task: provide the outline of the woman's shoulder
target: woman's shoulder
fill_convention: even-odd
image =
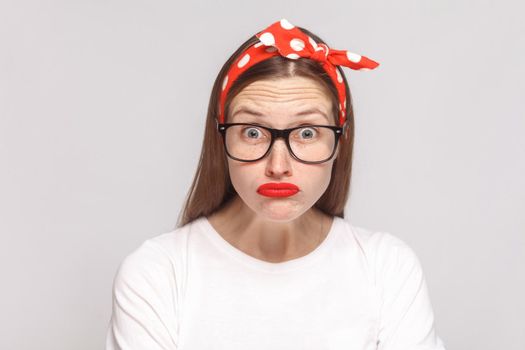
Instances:
[[[413,248],[402,238],[398,235],[389,231],[373,229],[368,227],[360,226],[355,224],[348,219],[338,218],[341,223],[345,236],[350,239],[358,245],[363,254],[367,256],[368,260],[379,268],[383,266],[390,265],[394,263],[413,264],[419,264],[419,260]]]
[[[183,226],[157,234],[150,238],[146,239],[136,247],[125,255],[118,268],[117,277],[121,276],[142,275],[150,275],[162,273],[179,274],[184,270],[183,266],[187,257],[187,243],[191,233],[203,218],[199,218]]]
[[[340,227],[344,232],[345,234],[368,246],[380,247],[393,246],[407,246],[407,243],[397,235],[385,230],[380,230],[358,225],[346,218],[334,217],[334,219],[340,222]]]
[[[187,242],[192,233],[198,228],[200,228],[200,224],[204,217],[200,217],[184,225],[156,235],[144,241],[141,246],[145,249],[149,246],[156,247],[156,249],[164,251],[165,254],[171,256],[175,253],[179,252],[179,250],[187,246]]]

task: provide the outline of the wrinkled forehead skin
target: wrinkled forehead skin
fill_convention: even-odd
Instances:
[[[228,122],[265,121],[272,122],[275,126],[279,125],[282,127],[298,120],[306,120],[323,124],[335,125],[335,119],[333,115],[333,102],[327,89],[321,84],[311,79],[303,77],[291,77],[268,80],[259,80],[251,83],[245,87],[233,98],[229,107]]]

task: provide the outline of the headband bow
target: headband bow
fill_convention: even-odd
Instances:
[[[260,40],[245,50],[233,63],[223,81],[220,102],[219,122],[224,124],[224,107],[227,94],[234,81],[245,71],[252,66],[271,57],[280,55],[290,59],[308,58],[319,62],[332,80],[338,92],[339,102],[339,124],[344,125],[346,113],[346,91],[342,76],[336,66],[345,66],[355,70],[370,70],[378,67],[379,63],[358,54],[345,50],[335,50],[322,43],[316,43],[315,40],[285,19],[281,19],[255,35]]]

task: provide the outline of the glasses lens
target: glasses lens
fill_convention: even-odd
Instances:
[[[326,160],[332,155],[335,145],[335,134],[330,128],[322,127],[309,126],[294,130],[290,133],[289,140],[290,146],[294,154],[300,159],[304,161],[316,162]]]
[[[235,158],[248,161],[257,159],[263,156],[267,151],[271,141],[271,135],[269,131],[263,128],[251,125],[234,125],[226,128],[226,147],[229,154]]]

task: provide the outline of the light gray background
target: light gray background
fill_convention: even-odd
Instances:
[[[84,1],[1,1],[0,8],[0,264],[1,282],[0,349],[102,349],[111,311],[111,284],[119,262],[143,241],[173,228],[195,170],[202,140],[205,115],[212,83],[225,60],[246,38],[283,17],[322,36],[332,47],[356,52],[381,62],[379,69],[369,72],[357,72],[344,68],[352,89],[356,116],[356,145],[351,197],[347,207],[347,218],[360,227],[391,232],[406,241],[417,253],[423,265],[435,313],[437,332],[449,349],[525,349],[525,273],[525,228],[524,85],[525,75],[524,7],[520,1],[321,1],[195,2],[184,4],[174,1]]]

